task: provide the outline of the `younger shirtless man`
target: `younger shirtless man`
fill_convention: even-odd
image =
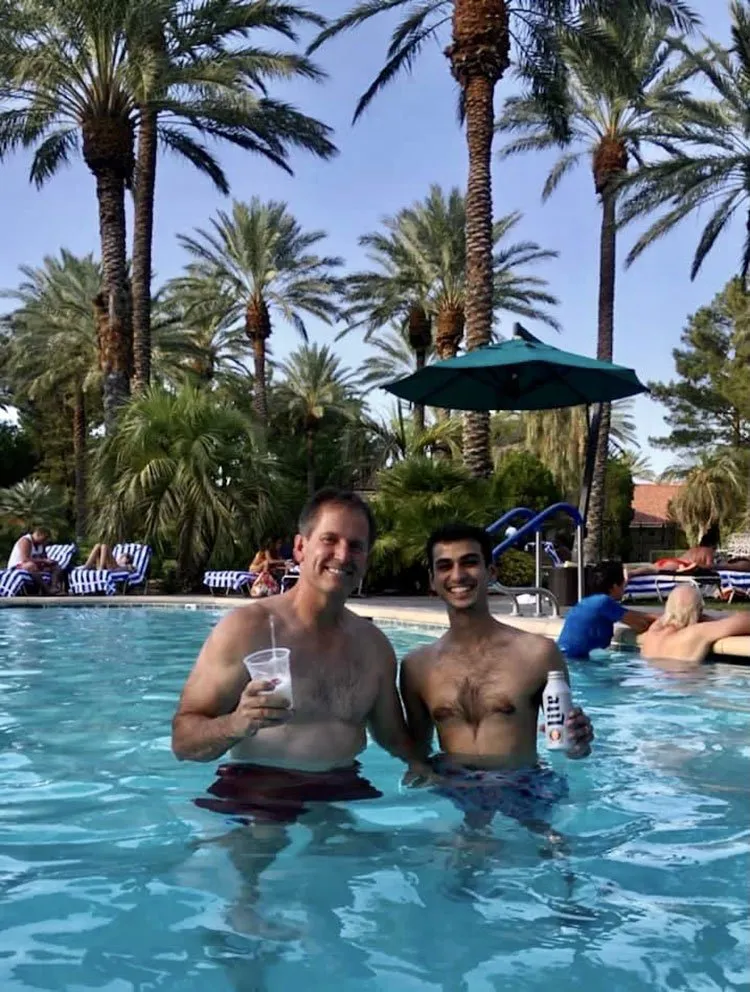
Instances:
[[[745,610],[730,614],[720,619],[707,619],[703,613],[703,598],[699,589],[692,585],[682,585],[674,588],[668,597],[663,615],[639,639],[642,657],[659,662],[675,662],[692,667],[700,665],[711,651],[717,641],[726,637],[750,635],[750,611]]]
[[[344,603],[363,577],[375,528],[369,506],[352,493],[328,489],[319,491],[303,509],[293,550],[299,566],[299,580],[290,592],[242,607],[225,616],[210,634],[185,685],[173,723],[172,746],[177,758],[210,762],[229,752],[229,761],[218,769],[218,779],[209,790],[215,798],[197,800],[204,807],[267,821],[292,822],[306,810],[306,801],[341,801],[375,797],[381,794],[360,774],[356,757],[365,748],[367,728],[379,744],[406,762],[415,763],[419,756],[407,732],[396,687],[396,658],[388,639],[370,622],[348,611]],[[251,681],[242,660],[249,654],[271,646],[270,618],[274,617],[276,644],[290,649],[294,710],[283,696],[273,694],[274,683]]]
[[[432,762],[444,782],[440,789],[464,809],[468,826],[485,826],[498,810],[533,827],[543,826],[544,817],[556,800],[565,794],[565,782],[551,771],[537,767],[537,727],[543,688],[552,669],[568,673],[562,656],[552,640],[497,622],[490,614],[488,596],[491,560],[491,539],[484,530],[463,524],[452,524],[435,530],[427,542],[427,556],[433,589],[447,605],[451,629],[436,642],[411,652],[402,663],[400,684],[410,730],[425,756],[430,753],[433,731],[436,727],[442,752]],[[593,733],[589,719],[577,708],[567,720],[574,744],[569,756],[582,757],[589,753]]]

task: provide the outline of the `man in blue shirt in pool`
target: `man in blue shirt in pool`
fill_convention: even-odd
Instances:
[[[657,618],[656,616],[629,610],[622,606],[621,601],[625,586],[625,578],[622,563],[614,561],[600,563],[594,568],[590,583],[591,594],[575,605],[566,616],[562,632],[557,645],[569,658],[586,659],[592,650],[606,648],[610,645],[613,636],[615,623],[622,622],[640,634],[646,631]]]

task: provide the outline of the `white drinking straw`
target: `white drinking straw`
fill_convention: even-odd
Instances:
[[[273,614],[269,615],[269,620],[271,640],[271,647],[275,655],[276,647],[275,624],[275,620]]]

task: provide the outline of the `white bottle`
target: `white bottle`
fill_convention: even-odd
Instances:
[[[568,747],[567,735],[565,723],[573,707],[570,688],[563,672],[557,671],[551,671],[544,689],[542,702],[545,719],[545,730],[547,746],[549,750],[562,750]]]

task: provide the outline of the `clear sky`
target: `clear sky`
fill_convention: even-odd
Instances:
[[[391,23],[386,20],[332,40],[315,56],[330,76],[325,84],[294,84],[282,94],[301,109],[333,126],[340,156],[324,164],[304,154],[294,155],[294,178],[256,157],[225,147],[219,152],[236,198],[283,199],[304,226],[329,232],[325,252],[343,256],[352,270],[364,264],[357,237],[376,228],[382,218],[425,196],[431,183],[465,187],[467,164],[464,138],[456,122],[454,85],[442,49],[448,40],[425,49],[412,75],[390,84],[356,125],[350,123],[356,100],[381,66]],[[598,267],[599,209],[588,168],[568,176],[549,202],[542,205],[539,192],[554,156],[529,155],[493,165],[495,215],[521,210],[524,216],[513,235],[560,251],[560,258],[539,268],[561,301],[558,315],[564,327],[560,335],[541,326],[526,325],[545,340],[580,353],[595,354]],[[614,361],[635,368],[643,380],[673,376],[672,349],[676,346],[687,316],[712,299],[736,270],[743,235],[741,217],[720,240],[694,283],[689,282],[689,267],[705,215],[697,215],[651,249],[629,270],[618,267]],[[39,265],[44,256],[65,247],[78,254],[98,250],[98,223],[93,179],[81,161],[62,171],[40,192],[28,182],[29,157],[22,150],[3,163],[0,193],[6,236],[0,240],[0,288],[16,286],[19,264]],[[216,211],[231,204],[188,165],[168,156],[159,159],[154,264],[157,283],[178,273],[185,260],[175,235],[204,225]],[[639,437],[657,472],[667,466],[670,456],[648,448],[647,437],[663,431],[660,406],[642,397],[635,403]],[[726,43],[729,32],[728,1],[692,0],[706,33]],[[335,346],[348,365],[358,366],[367,349],[353,333]],[[274,358],[284,357],[300,340],[292,329],[277,325],[273,337]],[[338,0],[322,0],[314,6],[325,16],[335,18],[349,6]],[[311,339],[333,343],[335,333],[324,325],[310,323]],[[620,237],[620,255],[623,259],[637,232],[626,230]],[[513,85],[505,80],[496,88],[496,106]],[[513,316],[504,319],[500,327],[510,332]]]

